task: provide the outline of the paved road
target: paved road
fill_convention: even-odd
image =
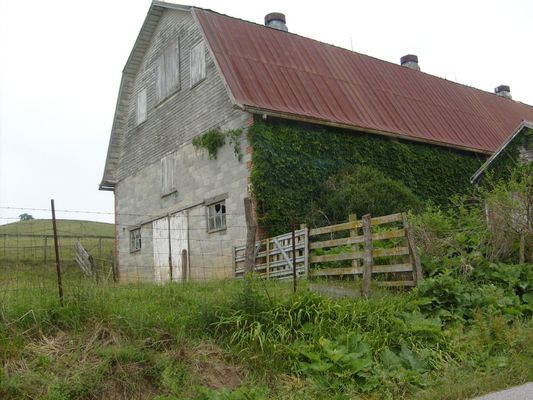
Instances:
[[[474,400],[533,400],[533,381],[524,385],[501,391],[493,393],[473,399]]]

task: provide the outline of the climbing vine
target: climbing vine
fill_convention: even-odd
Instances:
[[[485,157],[442,147],[412,142],[392,140],[381,136],[304,124],[275,121],[258,121],[249,129],[249,139],[253,149],[253,165],[251,179],[260,220],[272,235],[289,231],[290,217],[293,211],[301,222],[319,197],[321,186],[329,177],[354,165],[363,165],[375,168],[388,177],[401,182],[411,190],[418,198],[442,205],[448,204],[450,195],[464,193],[472,188],[469,179],[484,161]]]
[[[193,146],[197,149],[204,149],[207,151],[209,159],[216,159],[218,151],[226,142],[227,138],[233,147],[235,156],[240,162],[242,159],[242,152],[240,144],[240,138],[242,133],[242,129],[239,129],[223,132],[218,128],[207,131],[207,132],[202,135],[195,137],[192,141]]]

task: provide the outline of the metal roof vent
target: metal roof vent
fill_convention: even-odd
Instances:
[[[512,97],[510,91],[510,87],[507,85],[501,85],[497,87],[494,90],[497,95],[508,99],[512,99]]]
[[[265,16],[265,26],[269,27],[283,31],[288,31],[288,29],[286,25],[286,19],[284,14],[283,13],[273,12],[275,13],[270,13]]]
[[[407,67],[415,70],[420,71],[420,68],[418,63],[418,59],[417,55],[409,54],[402,57],[401,56],[400,62],[401,66]]]

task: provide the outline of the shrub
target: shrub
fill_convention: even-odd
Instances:
[[[387,177],[381,172],[376,169],[365,166],[356,166],[347,169],[329,178],[322,186],[318,201],[307,222],[311,225],[325,224],[345,221],[350,213],[360,216],[369,213],[375,216],[380,216],[410,210],[419,210],[422,202],[402,183]]]

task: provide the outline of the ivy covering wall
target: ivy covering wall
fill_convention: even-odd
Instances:
[[[392,140],[381,136],[283,121],[268,120],[268,122],[257,121],[249,130],[250,141],[253,148],[253,165],[251,177],[260,222],[265,226],[269,234],[275,235],[290,230],[290,218],[293,210],[298,221],[302,221],[318,195],[322,183],[330,176],[352,165],[367,165],[380,170],[387,176],[401,181],[423,200],[431,200],[436,204],[446,205],[450,196],[456,193],[463,193],[471,188],[469,179],[485,160],[484,156],[440,147],[405,141]]]

